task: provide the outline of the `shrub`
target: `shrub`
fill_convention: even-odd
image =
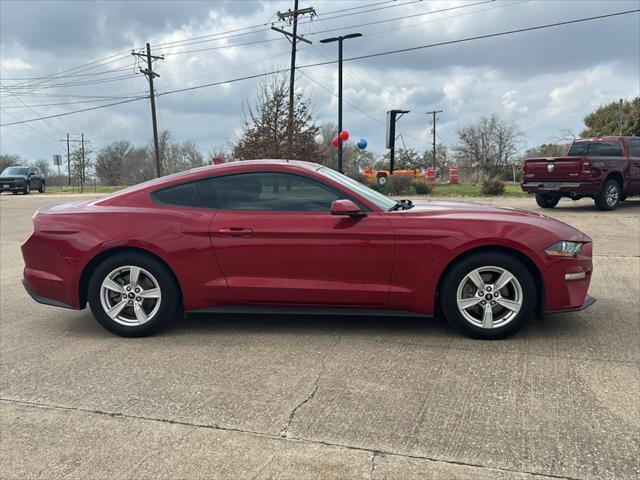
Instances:
[[[370,188],[376,191],[381,193],[385,193],[385,186],[383,185],[378,184],[377,182],[373,182],[373,183],[367,185],[370,187]]]
[[[386,194],[393,195],[401,195],[409,193],[411,188],[412,181],[412,177],[405,175],[390,175],[387,180],[384,191]]]
[[[498,196],[503,195],[505,190],[505,184],[501,180],[493,179],[486,179],[482,184],[481,191],[483,195]]]
[[[416,194],[421,195],[426,195],[431,193],[432,192],[432,188],[423,180],[415,180],[412,184],[413,189]]]
[[[365,185],[369,185],[369,182],[368,177],[361,173],[355,173],[347,175],[354,180]]]

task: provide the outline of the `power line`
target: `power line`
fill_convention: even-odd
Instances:
[[[342,61],[352,61],[383,56],[412,51],[479,40],[544,29],[621,16],[640,12],[640,8],[618,12],[588,17],[518,29],[475,36],[454,40],[400,49],[386,51],[346,58]],[[267,72],[195,86],[172,90],[157,94],[158,96],[196,90],[204,88],[267,76],[290,71],[288,67]],[[69,115],[132,102],[147,98],[149,96],[141,96],[121,101],[84,109],[38,118],[29,119],[19,122],[13,122],[2,124],[0,126],[6,126]],[[298,66],[297,69],[309,68],[337,63],[335,60],[321,62]]]
[[[364,23],[343,27],[333,28],[325,30],[308,33],[308,35],[315,35],[339,30],[363,27],[395,21],[427,15],[428,15],[466,8],[475,6],[494,2],[496,0],[484,0],[478,2],[435,10],[408,15]]]

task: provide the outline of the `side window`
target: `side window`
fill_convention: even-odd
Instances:
[[[198,203],[195,188],[193,183],[188,183],[167,188],[153,193],[153,197],[160,203],[170,205],[190,207],[197,207]]]
[[[206,179],[198,181],[182,184],[166,188],[152,193],[152,197],[161,204],[196,208],[218,208],[218,204],[216,195],[213,184],[213,179]]]
[[[609,142],[593,142],[589,144],[588,156],[601,156],[618,157],[622,157],[622,147],[620,141],[611,141]]]
[[[640,139],[630,139],[628,141],[630,152],[630,156],[633,157],[640,158]]]
[[[263,172],[265,173],[254,173],[238,174],[215,178],[214,183],[221,209],[236,210],[284,211],[291,212],[329,212],[332,202],[346,196],[317,181],[301,176],[291,174]]]

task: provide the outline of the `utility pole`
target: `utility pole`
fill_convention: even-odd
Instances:
[[[362,33],[354,33],[341,36],[328,38],[320,40],[320,43],[325,43],[338,42],[338,136],[338,171],[343,174],[343,142],[341,137],[342,129],[342,93],[343,91],[342,86],[343,56],[343,41],[347,39],[362,37]]]
[[[138,53],[131,51],[132,55],[141,58],[146,58],[147,64],[147,69],[140,68],[140,72],[144,74],[148,80],[149,84],[150,97],[152,120],[154,143],[154,147],[156,167],[157,177],[161,177],[162,173],[159,152],[159,146],[157,126],[155,101],[154,82],[154,78],[161,76],[154,72],[152,66],[152,61],[157,60],[163,60],[165,56],[155,56],[151,55],[150,43],[146,43],[146,53]]]
[[[92,142],[84,139],[84,133],[80,134],[82,139],[71,139],[69,133],[67,133],[66,143],[67,145],[68,173],[70,187],[71,185],[71,173],[70,150],[70,143],[80,143],[81,153],[80,172],[79,185],[80,189],[80,193],[83,193],[84,188],[85,176],[85,168],[86,164],[85,155],[85,144]],[[59,140],[64,142],[66,140]],[[79,134],[73,134],[77,136]]]
[[[81,163],[80,184],[80,193],[83,193],[85,180],[85,150],[84,146],[85,142],[84,139],[84,135],[82,132],[81,137],[81,157],[82,155]]]
[[[292,46],[291,53],[291,60],[289,90],[288,129],[288,157],[291,158],[293,149],[294,110],[295,94],[295,78],[296,58],[297,42],[302,41],[309,44],[313,43],[297,35],[298,16],[309,14],[312,19],[316,14],[315,9],[312,7],[301,9],[298,8],[298,0],[294,0],[294,7],[293,11],[289,10],[283,13],[277,12],[278,17],[281,21],[288,20],[290,25],[293,27],[291,33],[282,29],[272,26],[271,29],[284,35],[290,41]]]
[[[66,141],[67,149],[68,169],[68,185],[71,186],[71,178],[70,159],[70,147],[69,134],[67,133]]]
[[[624,115],[623,100],[622,97],[619,101],[619,136],[623,136],[623,129]]]
[[[410,112],[411,111],[399,110],[391,110],[387,112],[386,133],[386,148],[390,149],[389,155],[390,161],[389,172],[392,176],[395,166],[395,155],[396,123],[401,117]]]
[[[426,112],[426,114],[430,114],[433,115],[433,127],[432,131],[433,135],[432,149],[433,161],[433,168],[437,175],[437,170],[436,147],[436,115],[437,113],[441,113],[444,111],[440,110],[433,110],[435,111]]]

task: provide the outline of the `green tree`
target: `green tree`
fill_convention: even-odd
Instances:
[[[620,135],[620,118],[619,101],[614,101],[599,108],[585,117],[584,121],[586,128],[579,134],[583,138]],[[627,136],[640,136],[640,97],[636,97],[631,101],[623,101],[623,122],[622,135]]]

